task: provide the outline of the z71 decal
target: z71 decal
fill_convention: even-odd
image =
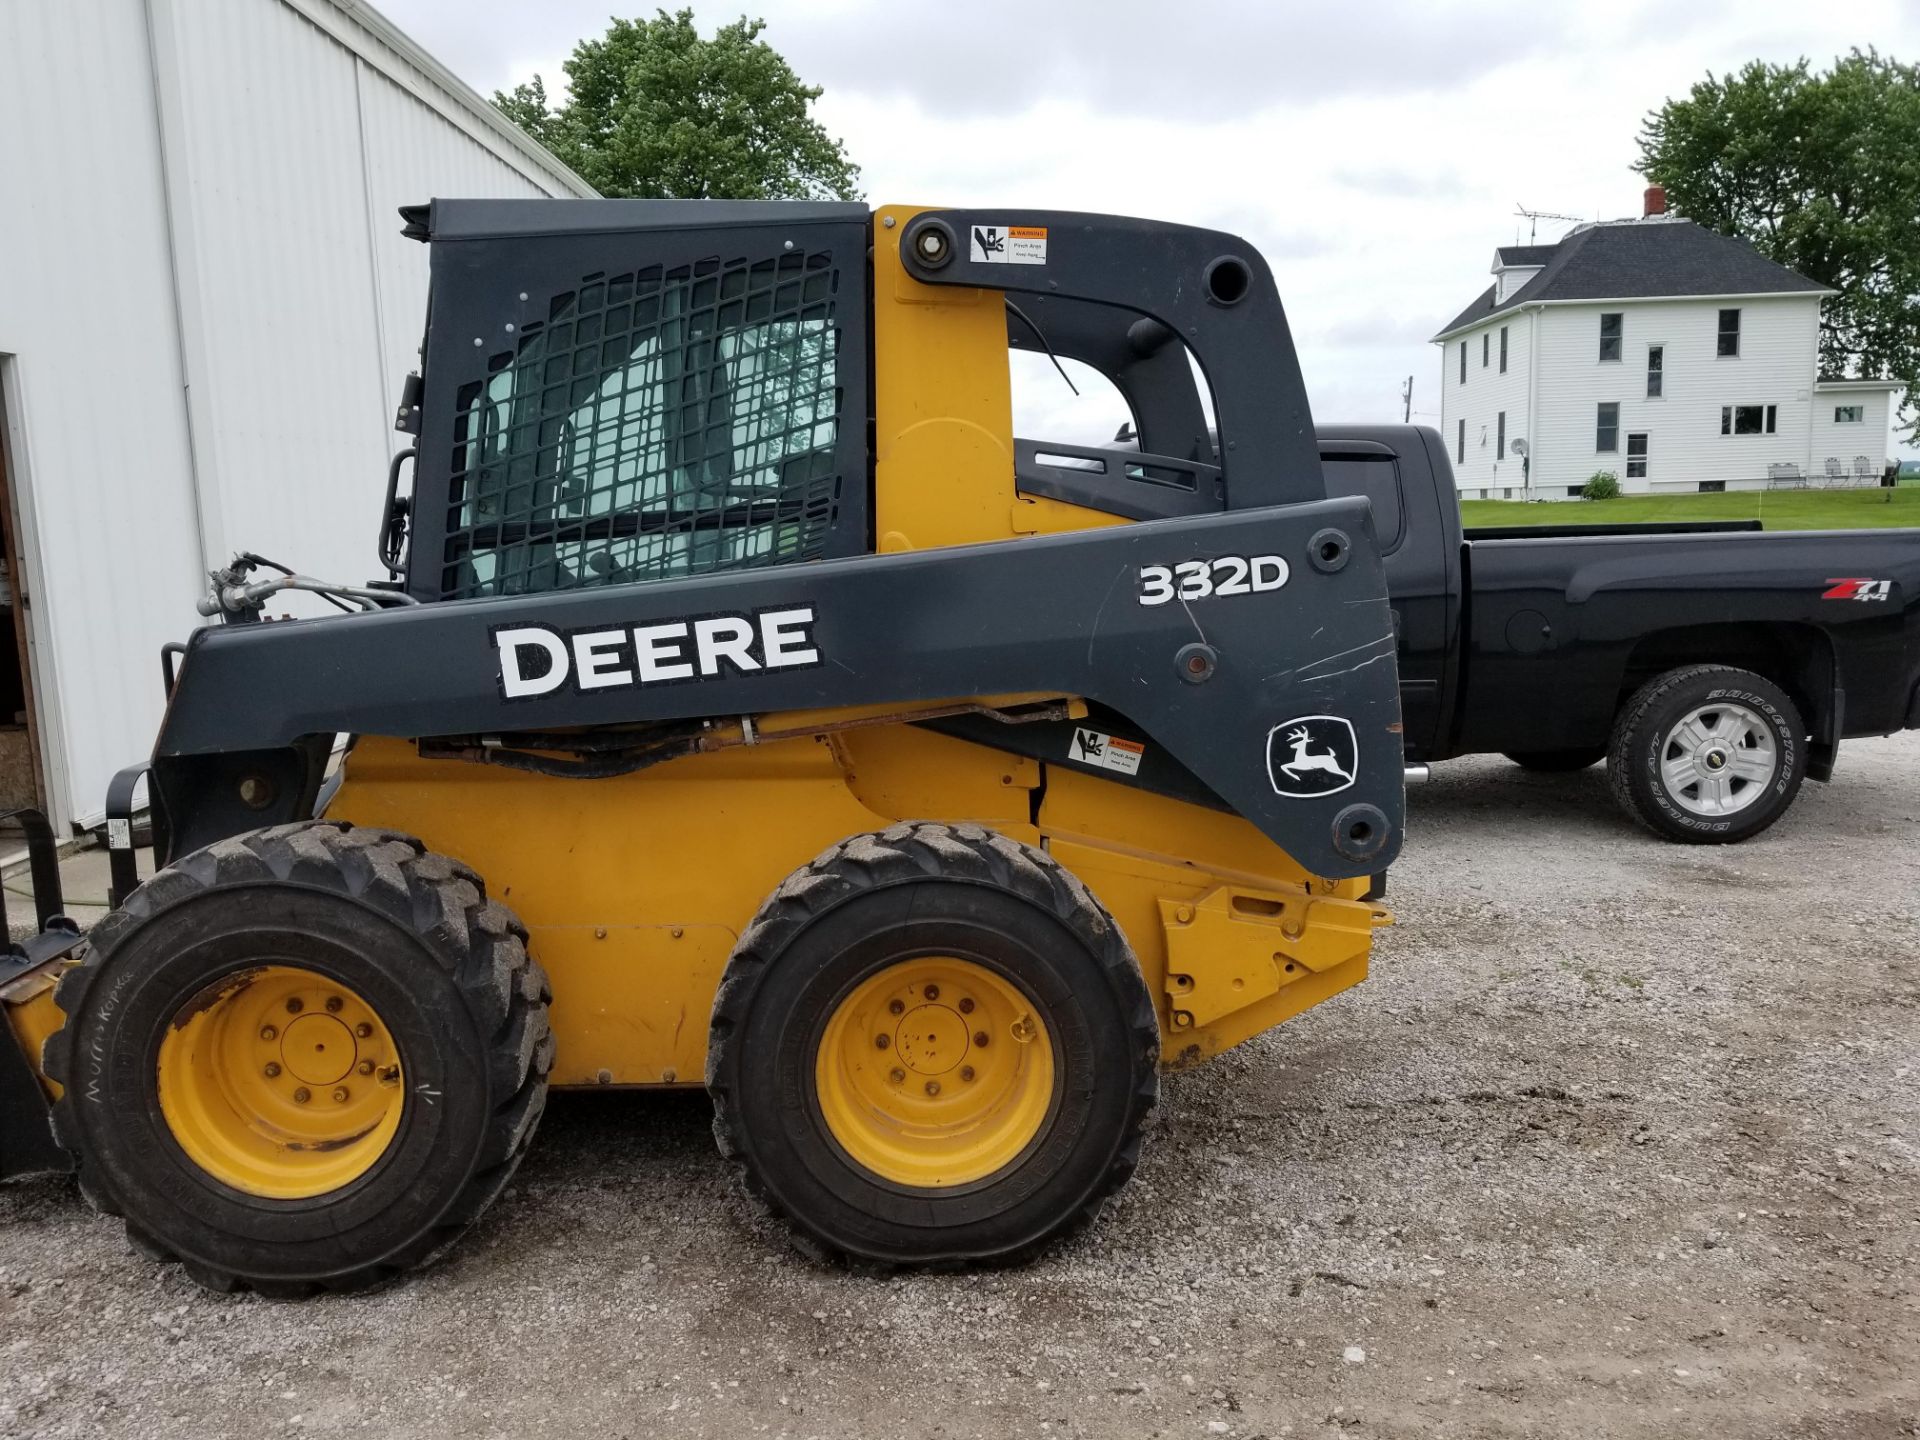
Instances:
[[[722,614],[612,628],[593,628],[564,633],[543,625],[502,626],[493,632],[501,693],[507,699],[538,697],[568,686],[576,695],[603,689],[671,683],[781,669],[804,668],[822,663],[814,639],[815,611],[810,605],[740,614]]]
[[[1290,574],[1287,561],[1277,555],[1250,556],[1225,556],[1210,560],[1193,559],[1172,566],[1149,565],[1139,568],[1139,603],[1143,606],[1156,606],[1173,600],[1188,601],[1245,595],[1278,590],[1287,584]]]
[[[1822,594],[1821,599],[1862,601],[1869,602],[1890,600],[1892,581],[1861,578],[1828,579],[1827,584],[1831,587]]]

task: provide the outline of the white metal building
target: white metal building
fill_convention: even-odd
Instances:
[[[1643,218],[1581,226],[1555,244],[1502,247],[1495,252],[1492,285],[1433,338],[1442,348],[1442,429],[1462,493],[1473,498],[1569,498],[1598,471],[1611,471],[1627,492],[1670,493],[1877,482],[1887,460],[1889,407],[1896,381],[1819,379],[1819,321],[1826,288],[1761,256],[1751,246],[1666,213],[1663,191],[1652,188]]]
[[[359,582],[379,573],[374,548],[400,382],[414,363],[425,317],[427,247],[401,237],[397,207],[437,196],[590,196],[590,188],[360,0],[12,0],[0,9],[0,499],[21,669],[7,686],[8,645],[0,651],[1,723],[18,719],[12,805],[39,798],[58,826],[98,824],[111,772],[148,755],[162,710],[159,647],[189,632],[207,571],[244,547],[313,574]]]

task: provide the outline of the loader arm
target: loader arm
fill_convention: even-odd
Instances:
[[[1339,879],[1381,871],[1399,850],[1403,776],[1393,632],[1366,503],[1347,499],[1030,538],[1020,544],[964,546],[632,586],[421,606],[365,616],[200,630],[194,637],[157,749],[153,775],[180,852],[312,810],[299,741],[336,733],[421,739],[475,736],[512,749],[514,733],[641,725],[883,703],[909,708],[962,697],[1033,691],[1087,698],[1128,716],[1229,806],[1314,873]],[[1358,753],[1350,785],[1305,797],[1277,788],[1268,761],[1291,721],[1324,714],[1351,721]],[[1247,591],[1150,603],[1155,567],[1245,560]],[[725,617],[726,634],[752,632],[738,656],[714,652],[712,621]]]

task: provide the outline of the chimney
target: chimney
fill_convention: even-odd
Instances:
[[[1667,211],[1667,196],[1664,187],[1656,184],[1647,187],[1644,193],[1643,219],[1664,215]]]

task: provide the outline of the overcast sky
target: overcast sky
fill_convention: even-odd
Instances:
[[[1440,354],[1427,338],[1486,285],[1493,247],[1528,237],[1515,205],[1594,219],[1638,214],[1644,181],[1631,170],[1641,118],[1710,70],[1723,73],[1751,59],[1828,61],[1855,45],[1920,58],[1920,4],[1912,0],[1687,0],[1612,0],[1595,6],[1515,0],[1351,0],[1342,4],[1205,0],[974,0],[944,7],[901,0],[781,0],[693,5],[704,32],[747,11],[769,21],[765,36],[809,83],[825,87],[816,113],[847,144],[870,202],[1025,205],[1134,214],[1224,228],[1254,241],[1268,257],[1287,307],[1317,419],[1328,422],[1399,419],[1401,383],[1413,374],[1415,418],[1437,424]],[[542,73],[551,94],[565,85],[561,64],[579,38],[603,33],[615,5],[599,0],[376,0],[379,9],[485,95]],[[1539,239],[1558,238],[1566,222],[1541,220]]]

